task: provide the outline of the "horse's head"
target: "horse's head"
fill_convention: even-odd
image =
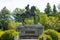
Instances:
[[[34,7],[33,5],[31,8],[31,11],[35,11],[36,9],[35,5]]]

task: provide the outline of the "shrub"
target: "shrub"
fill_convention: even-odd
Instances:
[[[31,20],[25,19],[25,23],[28,24],[34,24],[34,21],[30,19]]]
[[[1,35],[1,40],[14,40],[14,37],[18,35],[18,33],[16,31],[12,30],[7,30],[7,32],[6,30],[2,36]]]
[[[17,22],[11,21],[8,25],[8,29],[12,29],[16,30],[16,29],[18,25],[22,25],[22,22]]]
[[[4,31],[0,31],[0,38],[4,33]]]
[[[60,33],[58,33],[59,39],[60,40]]]
[[[58,32],[54,30],[49,29],[45,31],[44,34],[49,35],[51,36],[53,40],[59,40]]]
[[[43,40],[44,37],[46,37],[46,40],[52,40],[52,39],[49,35],[43,34],[45,35],[41,34],[43,35],[39,36],[39,40]]]
[[[2,31],[0,31],[0,40],[1,40],[1,36],[5,33]]]

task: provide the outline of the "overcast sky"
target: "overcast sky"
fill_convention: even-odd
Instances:
[[[40,9],[40,11],[44,11],[45,8],[47,3],[49,2],[52,8],[55,3],[56,7],[59,3],[60,5],[60,0],[0,0],[0,11],[5,5],[7,8],[8,9],[11,11],[15,9],[16,7],[19,8],[23,8],[28,4],[30,4],[30,7],[33,5]]]

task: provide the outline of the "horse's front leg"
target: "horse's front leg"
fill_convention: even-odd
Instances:
[[[34,17],[34,24],[37,24],[36,21],[35,15]]]
[[[39,15],[35,15],[38,17],[38,21],[39,23],[40,19]]]

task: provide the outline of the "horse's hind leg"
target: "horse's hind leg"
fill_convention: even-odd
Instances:
[[[25,19],[22,20],[22,25],[26,24]]]

